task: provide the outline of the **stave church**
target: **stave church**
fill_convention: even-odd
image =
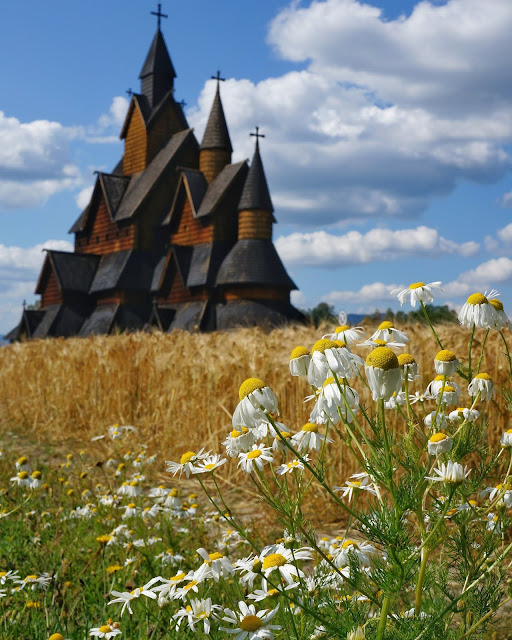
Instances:
[[[124,142],[123,156],[111,173],[98,172],[90,202],[69,230],[74,236],[74,252],[47,250],[35,291],[40,297],[40,309],[23,309],[20,322],[5,338],[11,341],[59,336],[84,336],[146,329],[208,331],[258,325],[273,326],[303,321],[303,315],[290,304],[290,292],[297,288],[283,266],[272,241],[273,226],[276,221],[259,147],[260,134],[256,128],[253,160],[232,163],[232,146],[220,95],[221,74],[217,73],[217,88],[202,141],[198,142],[184,115],[183,106],[173,97],[176,74],[161,29],[161,12],[159,4],[157,29],[140,72],[140,92],[132,95],[120,137]]]

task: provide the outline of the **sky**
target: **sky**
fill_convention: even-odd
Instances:
[[[213,99],[215,71],[222,72],[221,96],[234,149],[233,162],[252,157],[254,142],[249,134],[257,124],[266,137],[261,142],[261,153],[275,209],[274,244],[299,290],[291,297],[296,306],[307,308],[324,301],[353,314],[400,307],[390,290],[416,282],[442,281],[444,290],[435,301],[458,309],[472,292],[498,289],[506,310],[512,311],[512,9],[511,0],[455,0],[420,2],[409,0],[306,0],[300,1],[260,0],[192,0],[181,2],[163,1],[162,30],[178,77],[175,82],[177,100],[186,100],[186,118],[200,141]],[[83,2],[27,0],[0,6],[0,59],[3,64],[0,110],[0,335],[19,322],[23,299],[32,304],[45,247],[72,251],[72,238],[68,231],[91,196],[95,170],[110,171],[123,153],[119,135],[128,104],[127,89],[140,90],[138,76],[156,28],[156,3],[145,0],[90,0]]]

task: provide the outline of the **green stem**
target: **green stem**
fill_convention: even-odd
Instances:
[[[481,351],[480,356],[478,361],[477,370],[476,374],[478,375],[480,372],[481,365],[483,360],[485,344],[489,335],[490,329],[487,329],[484,339],[482,343]]]
[[[421,554],[421,561],[419,574],[416,588],[415,597],[415,615],[419,617],[421,610],[422,592],[422,588],[427,564],[430,553],[429,549],[423,548]]]
[[[431,322],[425,307],[424,303],[420,299],[420,304],[422,308],[425,317],[436,340],[441,350],[445,349],[444,348],[440,340],[438,335]]]
[[[502,330],[500,330],[499,333],[505,346],[506,354],[505,354],[509,364],[510,379],[512,380],[512,359],[510,355],[509,347],[508,346],[505,338],[503,334]]]
[[[390,604],[390,597],[386,595],[383,599],[380,618],[378,627],[377,632],[376,640],[382,640],[385,631],[387,619],[387,615],[389,610]]]
[[[472,348],[474,337],[476,327],[476,323],[472,325],[472,330],[470,340],[468,346],[468,372],[469,380],[471,380],[473,376],[472,375]]]

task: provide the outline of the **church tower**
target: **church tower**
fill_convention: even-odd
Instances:
[[[218,71],[216,77],[217,83],[216,92],[202,142],[200,148],[200,153],[199,168],[203,173],[208,183],[218,176],[224,167],[231,163],[232,147],[228,129],[220,96],[220,82],[224,80],[220,75]]]

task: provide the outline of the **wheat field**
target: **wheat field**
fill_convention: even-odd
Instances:
[[[179,457],[183,451],[202,447],[219,450],[220,443],[231,430],[231,414],[238,400],[238,387],[244,379],[254,376],[263,379],[279,397],[280,419],[294,433],[307,421],[312,405],[302,401],[310,391],[307,381],[290,376],[288,367],[289,353],[298,345],[309,347],[332,327],[324,326],[319,329],[308,327],[292,327],[267,331],[257,328],[202,334],[177,331],[170,333],[136,333],[101,337],[38,340],[10,345],[0,350],[0,417],[3,433],[20,431],[33,442],[80,447],[94,436],[104,433],[109,425],[116,423],[136,425],[146,442],[167,459]],[[411,391],[423,390],[434,375],[433,358],[438,348],[430,332],[422,325],[406,327],[411,342],[408,349],[419,363],[420,379],[411,385]],[[500,336],[493,331],[487,342],[482,370],[488,372],[498,384],[507,384],[508,369]],[[438,328],[444,346],[454,351],[461,361],[466,362],[469,331],[456,325],[445,325]],[[485,409],[489,417],[489,444],[496,444],[503,430],[510,427],[503,400],[499,397]],[[354,470],[341,449],[334,456],[334,469],[346,476]],[[361,401],[371,409],[374,403],[359,382],[355,385],[361,395]],[[474,357],[479,355],[484,330],[477,330],[473,351]],[[354,351],[365,357],[369,349],[353,347]],[[365,326],[368,336],[375,328]],[[468,396],[462,397],[461,402],[468,403]]]

